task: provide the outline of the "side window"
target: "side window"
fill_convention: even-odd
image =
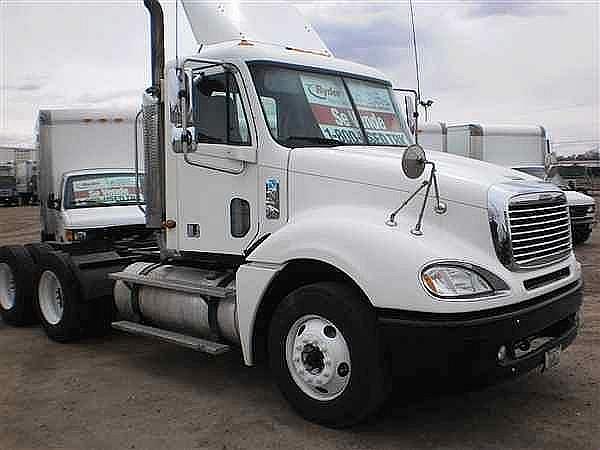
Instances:
[[[195,80],[193,85],[194,105],[193,118],[195,133],[196,143],[207,143],[237,145],[250,145],[249,127],[236,80],[231,73],[221,73],[213,75],[201,75]]]
[[[277,103],[275,99],[271,97],[261,96],[260,98],[269,127],[274,137],[278,138],[278,114]]]

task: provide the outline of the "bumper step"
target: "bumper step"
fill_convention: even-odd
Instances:
[[[112,322],[112,328],[125,332],[141,336],[154,338],[159,340],[216,356],[223,354],[231,350],[231,346],[224,344],[207,340],[170,331],[140,324],[135,322],[126,321]]]

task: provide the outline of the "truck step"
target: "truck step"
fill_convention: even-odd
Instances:
[[[112,322],[112,328],[125,332],[141,336],[149,337],[188,348],[215,356],[223,354],[231,350],[231,346],[224,344],[207,340],[170,331],[140,324],[135,322],[126,321]]]
[[[110,279],[117,280],[134,284],[181,292],[197,295],[223,299],[235,294],[235,289],[228,287],[206,286],[198,284],[187,283],[182,281],[174,282],[153,279],[146,276],[123,272],[119,272],[108,275]]]

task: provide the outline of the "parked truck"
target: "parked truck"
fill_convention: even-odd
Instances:
[[[13,161],[0,162],[0,203],[7,205],[17,205],[19,199],[16,186],[15,167]]]
[[[20,205],[27,205],[38,202],[38,176],[39,174],[37,161],[27,160],[25,161],[18,161],[15,166],[16,178],[16,189],[19,197]]]
[[[39,112],[38,122],[40,166],[39,187],[42,241],[72,242],[121,239],[128,236],[135,237],[148,234],[145,224],[142,189],[138,189],[143,182],[142,163],[138,164],[138,174],[135,170],[136,112],[128,110],[86,109],[44,109]]]
[[[238,347],[247,366],[266,362],[283,395],[304,418],[333,427],[348,426],[366,418],[385,402],[396,375],[419,377],[426,370],[458,373],[471,377],[512,377],[537,368],[552,369],[578,332],[582,296],[581,268],[571,249],[569,214],[565,194],[552,184],[517,175],[511,170],[438,152],[426,152],[414,142],[400,108],[393,101],[391,80],[374,68],[335,58],[313,29],[291,6],[267,4],[258,6],[183,2],[196,38],[203,45],[200,52],[165,64],[162,8],[157,0],[144,0],[151,16],[152,56],[152,85],[143,96],[146,225],[156,233],[158,249],[107,248],[98,253],[83,246],[11,247],[0,249],[0,296],[4,318],[14,319],[17,311],[37,310],[46,333],[57,342],[72,341],[111,322],[114,328],[217,355]],[[109,314],[113,283],[115,319]],[[548,214],[555,220],[551,230],[545,224]]]
[[[456,124],[450,125],[440,122],[430,125],[420,126],[422,133],[418,136],[425,148],[445,148],[448,153],[471,158],[506,167],[543,179],[547,179],[564,190],[569,207],[572,229],[572,239],[575,244],[580,244],[588,240],[596,222],[596,206],[593,198],[577,191],[564,180],[559,173],[562,168],[553,163],[552,176],[548,177],[546,161],[550,151],[545,128],[541,126],[520,126],[469,124]]]

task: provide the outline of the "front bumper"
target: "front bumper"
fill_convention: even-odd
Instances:
[[[579,326],[578,312],[582,303],[582,281],[579,280],[552,292],[515,305],[487,310],[456,314],[437,314],[378,309],[378,320],[381,338],[390,357],[396,374],[421,376],[428,374],[444,375],[459,374],[480,377],[484,376],[503,377],[521,374],[543,365],[547,351],[560,346],[563,350],[575,339]],[[526,343],[538,338],[547,338],[544,344],[527,352],[519,351]],[[506,359],[498,360],[498,352],[502,345],[508,349]]]

